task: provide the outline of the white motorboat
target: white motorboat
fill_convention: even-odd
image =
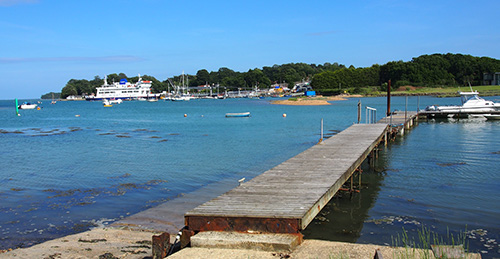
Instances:
[[[112,106],[111,102],[107,99],[103,99],[103,106],[106,107],[112,107]]]
[[[173,101],[188,101],[192,99],[192,97],[187,95],[177,95],[179,96],[175,96],[170,99]]]
[[[28,102],[24,102],[24,103],[18,106],[18,109],[35,109],[37,106],[37,104],[32,104]]]
[[[119,104],[123,102],[123,100],[121,99],[113,99],[109,100],[109,103],[112,104]]]
[[[470,90],[470,92],[459,92],[462,101],[462,105],[448,106],[437,106],[435,105],[426,107],[425,111],[437,111],[445,113],[461,113],[465,114],[470,113],[486,113],[494,111],[500,111],[500,103],[496,103],[479,97],[479,92]]]

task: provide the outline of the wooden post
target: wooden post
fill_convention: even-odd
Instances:
[[[323,144],[323,118],[321,119],[320,132],[320,138],[317,144]]]
[[[404,127],[407,127],[407,107],[408,97],[406,94],[405,105],[405,116]]]
[[[358,104],[357,105],[358,109],[357,118],[357,123],[359,124],[361,120],[361,102],[362,101],[358,100]]]
[[[362,185],[361,177],[362,171],[359,167],[358,172],[359,176],[359,180],[358,189],[361,190],[361,183]]]
[[[391,113],[391,80],[388,81],[387,94],[387,115],[388,117]]]
[[[323,139],[323,117],[321,120],[321,136],[320,141],[324,140]]]
[[[370,156],[369,166],[372,168],[374,167],[374,158],[375,160],[374,154],[374,150],[371,151],[369,156]]]
[[[152,251],[153,259],[161,259],[166,257],[168,252],[170,249],[172,244],[170,242],[170,235],[165,232],[159,235],[153,235],[152,238]]]
[[[181,237],[180,239],[181,249],[187,247],[190,243],[190,238],[195,235],[194,231],[188,230],[183,228]]]

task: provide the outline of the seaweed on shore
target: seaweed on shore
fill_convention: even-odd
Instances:
[[[120,195],[124,195],[127,190],[138,189],[146,189],[146,190],[150,189],[152,185],[156,185],[158,184],[168,182],[165,180],[151,180],[147,182],[142,184],[131,183],[127,183],[119,184],[117,187],[117,194]]]
[[[74,224],[71,229],[72,229],[73,232],[81,232],[86,231],[90,229],[98,226],[98,225],[91,221],[89,221],[87,222]],[[97,242],[94,238],[91,243],[102,242],[108,241],[104,239],[100,241],[98,239]],[[85,240],[81,241],[80,241],[81,239],[80,238],[79,242],[86,242]]]
[[[14,134],[24,134],[24,132],[17,130],[13,131],[9,131],[1,129],[0,128],[0,133],[5,134],[13,133]]]
[[[107,253],[100,255],[99,254],[99,259],[118,259],[120,258],[116,257],[111,253],[107,252]]]
[[[102,136],[107,135],[115,135],[118,133],[110,132],[106,132],[108,133],[103,133],[97,134]]]
[[[161,183],[165,183],[169,181],[164,180],[160,180],[156,179],[158,180],[151,180],[145,183],[145,185],[156,185]]]
[[[143,129],[136,129],[132,131],[135,132],[159,132],[155,130]]]
[[[77,241],[79,242],[88,243],[92,243],[105,242],[108,240],[104,239],[92,239],[88,240],[82,239],[81,238]]]
[[[139,250],[122,250],[120,251],[124,253],[137,254],[145,254],[149,252],[142,250],[137,249]]]
[[[62,254],[60,253],[56,253],[51,255],[50,255],[46,257],[43,258],[45,259],[51,259],[60,258]]]
[[[107,177],[110,179],[116,179],[127,178],[131,176],[131,174],[127,173],[124,174],[119,176],[115,176]]]
[[[465,165],[468,163],[462,162],[459,162],[455,163],[438,163],[436,164],[442,167],[446,167],[460,165]]]
[[[95,198],[102,195],[113,197],[114,196],[123,196],[129,191],[142,189],[143,190],[148,190],[152,188],[152,186],[167,182],[166,180],[160,180],[156,179],[141,183],[122,183],[106,187],[83,189],[71,189],[67,190],[47,189],[43,190],[43,192],[50,193],[46,198],[53,201],[46,207],[53,209],[63,208],[68,209],[75,206],[85,206],[95,204]],[[112,179],[126,179],[131,175],[127,173],[120,176],[108,177]]]
[[[71,132],[81,131],[84,130],[79,127],[69,127],[69,128]]]

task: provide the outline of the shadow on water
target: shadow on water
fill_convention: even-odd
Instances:
[[[368,212],[373,206],[378,196],[387,166],[383,157],[383,152],[380,152],[380,156],[376,161],[374,168],[370,168],[366,160],[362,165],[362,187],[359,193],[355,192],[339,191],[322,210],[302,233],[305,239],[317,239],[333,241],[351,242],[355,243],[360,236],[365,222],[369,217]],[[353,178],[356,186],[358,179],[357,175]]]

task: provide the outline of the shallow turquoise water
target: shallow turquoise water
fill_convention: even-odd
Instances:
[[[337,102],[329,106],[285,106],[269,105],[269,99],[232,99],[228,100],[195,100],[187,102],[127,102],[105,109],[100,102],[59,102],[54,105],[43,103],[41,111],[31,110],[21,111],[22,117],[15,116],[14,101],[0,101],[0,155],[0,234],[0,248],[25,246],[63,235],[85,230],[99,222],[111,222],[209,184],[225,179],[251,178],[314,145],[319,140],[320,120],[324,119],[325,134],[343,130],[356,121],[356,105],[359,99]],[[421,123],[404,138],[387,148],[379,161],[379,171],[365,178],[375,178],[359,196],[359,206],[351,201],[345,202],[353,210],[360,206],[362,216],[356,226],[347,227],[346,232],[358,232],[358,237],[348,240],[354,242],[387,242],[388,233],[401,230],[399,219],[416,222],[439,229],[448,227],[458,230],[468,224],[470,229],[489,229],[488,234],[499,232],[499,181],[497,170],[499,159],[498,122],[474,121],[438,122]],[[381,118],[385,110],[385,98],[361,98],[362,105],[378,108],[377,116]],[[442,98],[422,97],[419,101],[420,108],[433,104],[458,103],[458,98]],[[225,112],[252,112],[251,118],[224,118]],[[405,98],[393,97],[392,109],[405,110]],[[417,98],[412,96],[408,101],[408,109],[416,110]],[[387,218],[394,224],[374,224],[373,220]],[[320,224],[319,232],[328,233],[327,227]],[[330,240],[339,234],[328,234]]]

